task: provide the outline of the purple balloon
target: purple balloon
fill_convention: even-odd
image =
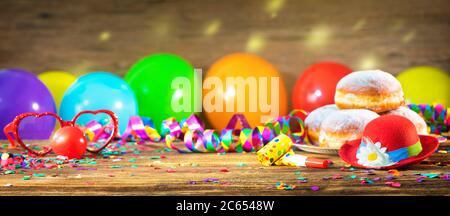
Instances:
[[[0,71],[0,139],[7,139],[3,132],[3,128],[9,123],[18,115],[27,112],[56,112],[55,104],[52,95],[45,85],[33,74],[22,69],[5,69]],[[48,139],[51,135],[55,127],[55,119],[48,117],[38,118],[30,117],[23,120],[19,127],[19,134],[22,139]]]

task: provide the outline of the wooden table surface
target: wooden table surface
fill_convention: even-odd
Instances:
[[[173,195],[450,195],[450,182],[441,178],[428,178],[423,182],[417,183],[418,173],[438,173],[448,174],[450,170],[449,166],[440,166],[424,163],[410,167],[404,170],[399,170],[402,176],[397,177],[392,181],[401,183],[401,187],[397,188],[385,185],[385,177],[389,175],[388,171],[375,171],[375,175],[368,175],[366,170],[349,171],[349,167],[336,156],[328,156],[308,154],[312,156],[328,158],[334,161],[333,167],[326,169],[312,169],[297,167],[264,167],[259,164],[254,153],[228,153],[224,154],[208,153],[198,153],[182,154],[175,152],[161,152],[163,144],[152,144],[154,145],[138,146],[140,153],[135,149],[127,154],[101,159],[96,159],[96,164],[83,164],[79,167],[72,167],[68,163],[59,168],[35,170],[24,170],[25,174],[20,174],[20,170],[16,170],[16,174],[0,174],[0,195]],[[450,159],[449,153],[438,152],[426,161],[448,163]],[[367,185],[361,184],[360,177],[368,177],[372,179],[379,177],[382,179]],[[275,187],[278,181],[296,187],[291,190],[282,190]],[[442,143],[440,149],[448,150],[450,143]],[[307,183],[298,182],[297,177],[306,177]],[[311,186],[320,186],[320,191],[311,190]],[[31,175],[31,180],[23,180],[24,175]],[[42,177],[34,176],[33,173],[46,174]],[[332,177],[324,181],[323,177]],[[341,171],[342,166],[348,171]]]

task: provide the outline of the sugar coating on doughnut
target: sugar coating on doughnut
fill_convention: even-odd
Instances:
[[[318,108],[314,110],[310,113],[307,116],[305,120],[305,124],[307,128],[315,130],[319,129],[321,124],[323,120],[333,112],[339,110],[335,104],[329,104],[331,105],[326,105]]]
[[[327,118],[324,119],[321,125],[321,129],[319,139],[320,146],[325,147],[338,148],[346,142],[352,140],[361,138],[364,128],[370,121],[380,116],[373,111],[362,109],[348,109],[346,110],[339,110],[330,114]]]
[[[402,106],[398,108],[397,109],[386,112],[385,115],[399,115],[404,117],[410,120],[415,126],[418,134],[425,135],[427,135],[428,134],[427,125],[424,119],[418,114],[412,110],[407,107],[403,106]]]
[[[366,70],[364,71],[357,71],[349,74],[342,78],[338,83],[336,89],[346,92],[361,93],[373,95],[383,95],[390,94],[395,92],[402,91],[401,83],[392,75],[386,72],[379,70]]]

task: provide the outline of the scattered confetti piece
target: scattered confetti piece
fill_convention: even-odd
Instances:
[[[281,190],[292,190],[296,188],[297,187],[293,185],[289,185],[282,182],[278,182],[275,184],[276,188],[276,189]]]
[[[421,176],[417,178],[416,181],[416,182],[421,183],[425,181],[426,177],[425,176]]]
[[[320,189],[320,187],[318,186],[311,186],[311,190],[314,191],[319,191]]]
[[[385,180],[390,181],[395,180],[393,179],[397,179],[393,176],[390,175],[386,176],[385,175]]]
[[[225,168],[223,168],[219,170],[221,171],[219,172],[229,172],[229,169]]]
[[[24,175],[23,180],[30,180],[31,178],[31,176],[25,176]]]
[[[118,165],[115,165],[111,166],[111,168],[122,168],[122,166]]]
[[[243,167],[248,165],[244,163],[243,163],[238,163],[237,166],[239,167]]]
[[[436,178],[440,175],[439,174],[435,173],[422,173],[421,176],[424,176],[428,178]]]
[[[401,184],[397,182],[385,182],[385,185],[388,185],[392,187],[401,187]]]
[[[371,180],[375,181],[380,181],[381,179],[381,177],[376,177]]]
[[[36,177],[45,177],[46,175],[42,173],[34,173],[33,176]]]
[[[8,170],[4,172],[5,175],[14,174],[15,174],[15,171],[11,170]]]
[[[401,174],[399,171],[395,169],[390,169],[392,170],[388,170],[388,173],[392,175],[397,177],[402,175]]]
[[[173,169],[167,169],[166,172],[169,173],[174,173],[177,171]]]

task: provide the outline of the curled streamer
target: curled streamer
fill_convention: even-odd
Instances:
[[[292,138],[295,143],[303,142],[305,135],[304,123],[300,118],[295,116],[296,110],[288,116],[280,117],[270,120],[264,125],[251,128],[243,114],[235,114],[228,123],[226,128],[219,132],[211,129],[205,129],[204,124],[200,118],[196,115],[191,115],[190,117],[179,122],[174,118],[168,118],[162,122],[161,131],[161,135],[157,132],[151,119],[144,117],[134,116],[130,118],[127,129],[121,137],[122,142],[129,141],[135,141],[139,143],[164,141],[168,147],[182,153],[193,152],[246,152],[257,151],[279,134],[285,134]],[[242,128],[237,128],[238,122]],[[306,112],[300,111],[301,112],[306,115]]]
[[[437,104],[433,106],[432,105],[424,104],[409,104],[408,107],[423,117],[427,124],[430,130],[430,133],[437,134],[441,134],[449,131],[450,129],[450,108],[447,107],[447,108],[440,104]]]

